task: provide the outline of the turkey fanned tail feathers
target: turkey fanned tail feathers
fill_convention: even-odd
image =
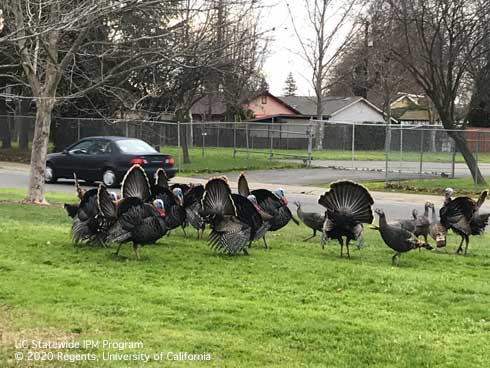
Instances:
[[[318,203],[326,208],[328,216],[333,218],[338,214],[342,214],[354,223],[362,223],[371,224],[373,220],[372,206],[374,202],[367,189],[362,185],[349,181],[338,181],[330,185],[330,190],[320,197]]]
[[[247,197],[250,195],[250,191],[247,180],[243,172],[242,172],[239,177],[238,182],[238,190],[239,194],[245,197]]]
[[[139,198],[146,202],[150,199],[151,195],[150,188],[150,184],[147,176],[145,171],[139,164],[135,164],[128,170],[122,182],[121,187],[122,198],[134,197]]]
[[[232,194],[226,179],[222,178],[215,178],[208,181],[206,185],[202,201],[202,210],[201,214],[211,225],[211,233],[208,239],[209,245],[214,249],[223,251],[231,255],[235,254],[241,251],[247,254],[247,247],[250,241],[254,239],[255,234],[262,224],[260,216],[250,201],[246,198],[240,195]]]

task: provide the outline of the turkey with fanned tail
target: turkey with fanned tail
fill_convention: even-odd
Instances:
[[[74,173],[75,184],[78,196],[80,200],[80,204],[63,204],[69,216],[72,218],[71,237],[74,244],[86,243],[94,245],[104,245],[104,236],[103,232],[104,228],[104,220],[101,215],[97,205],[97,188],[86,190],[81,188],[76,175]],[[116,200],[117,198],[114,192],[108,193],[111,200]]]
[[[269,231],[276,231],[282,228],[288,224],[290,220],[299,225],[298,220],[294,218],[288,206],[288,201],[285,195],[285,192],[283,188],[279,188],[273,192],[265,189],[259,189],[250,191],[247,180],[246,179],[244,173],[241,173],[238,182],[238,186],[239,194],[245,197],[252,195],[256,198],[257,204],[260,209],[272,217],[270,220],[270,226]]]
[[[204,219],[201,215],[202,207],[202,198],[204,194],[204,186],[200,184],[195,185],[191,184],[186,192],[184,192],[184,206],[186,215],[185,216],[186,223],[190,224],[193,227],[197,230],[197,235],[198,239],[202,238],[205,228],[206,223]]]
[[[143,168],[138,165],[134,165],[128,171],[124,177],[121,190],[123,197],[117,204],[109,200],[105,187],[100,187],[98,193],[98,207],[105,218],[112,222],[112,226],[107,231],[105,239],[107,243],[118,243],[119,245],[115,255],[118,255],[122,245],[127,242],[132,242],[134,251],[138,260],[140,258],[138,248],[141,245],[152,244],[166,234],[168,230],[165,218],[165,203],[160,199],[154,199],[151,204],[147,203],[151,196],[149,181]]]
[[[205,186],[205,191],[202,200],[202,209],[201,214],[206,221],[211,224],[211,232],[208,239],[209,245],[214,249],[220,250],[232,255],[242,252],[248,256],[247,248],[250,242],[254,239],[257,232],[262,225],[262,220],[259,214],[253,205],[247,198],[237,194],[232,194],[226,178],[220,177],[210,179]]]
[[[341,247],[341,258],[343,255],[344,237],[346,237],[347,255],[350,259],[349,244],[351,240],[358,240],[358,248],[364,247],[363,230],[363,224],[371,224],[373,220],[372,206],[374,202],[368,191],[364,186],[350,181],[345,180],[335,182],[330,185],[330,189],[320,196],[318,203],[326,208],[325,219],[323,226],[322,243],[322,247],[330,238],[337,239]]]
[[[457,197],[440,209],[440,223],[447,229],[451,229],[457,234],[461,236],[461,242],[457,250],[458,255],[463,251],[463,242],[465,242],[464,256],[466,255],[469,243],[469,237],[472,235],[479,235],[483,233],[485,228],[488,224],[490,213],[482,214],[480,213],[480,209],[487,197],[489,191],[485,190],[480,195],[479,199],[476,201],[468,197]]]

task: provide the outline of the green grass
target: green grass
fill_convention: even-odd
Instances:
[[[46,341],[87,339],[143,342],[144,348],[119,351],[128,353],[209,352],[213,361],[193,363],[151,362],[145,365],[127,362],[32,363],[19,366],[96,367],[155,366],[278,367],[395,367],[489,367],[488,347],[490,343],[490,288],[490,251],[488,237],[472,237],[468,257],[453,255],[459,239],[450,236],[450,253],[415,251],[402,255],[399,267],[391,267],[392,251],[383,244],[378,232],[366,230],[366,248],[361,251],[352,250],[352,260],[340,259],[338,245],[331,243],[323,251],[316,240],[306,244],[300,240],[310,234],[307,228],[293,224],[269,236],[270,250],[266,251],[259,242],[251,248],[249,257],[241,256],[232,257],[216,254],[204,242],[195,240],[195,233],[191,228],[187,239],[178,231],[155,244],[141,248],[142,261],[136,261],[129,246],[124,246],[121,258],[114,258],[112,249],[73,246],[69,239],[70,220],[60,206],[40,207],[4,202],[0,204],[0,366],[17,366],[13,360],[15,340],[36,338]],[[1,190],[0,200],[23,197],[21,192]],[[75,196],[58,195],[47,197],[54,201],[75,201]],[[101,356],[104,348],[77,351]]]
[[[312,156],[314,160],[329,160],[348,161],[352,160],[352,152],[349,150],[330,150],[313,151]],[[373,151],[359,150],[355,152],[355,159],[362,161],[385,161],[385,154],[383,150]],[[452,153],[446,152],[431,153],[425,152],[423,156],[424,162],[452,162]],[[397,151],[395,152],[390,152],[389,157],[390,161],[397,161],[401,158],[405,161],[420,162],[420,152],[404,152],[401,154]],[[233,148],[226,148],[206,147],[205,152],[206,156],[213,157],[233,157]],[[307,148],[303,150],[288,150],[274,149],[272,153],[276,154],[275,158],[280,159],[285,159],[289,157],[285,156],[281,156],[281,154],[302,156],[307,156]],[[253,157],[262,157],[267,160],[269,151],[266,147],[265,149],[251,149],[251,151],[259,151],[263,154],[252,154]],[[191,154],[196,160],[201,160],[201,147],[190,148]],[[490,153],[480,153],[478,159],[480,163],[490,163]],[[166,146],[162,148],[162,152],[168,152],[177,155],[177,147],[171,146]],[[456,153],[455,163],[464,163],[464,159],[460,153]],[[239,157],[247,156],[243,153],[238,153]]]
[[[203,158],[201,148],[195,147],[189,149],[190,158],[191,164],[182,164],[182,174],[186,175],[190,175],[198,173],[207,173],[233,171],[265,169],[275,169],[294,168],[303,167],[300,164],[275,158],[271,161],[268,155],[263,154],[251,153],[248,158],[246,153],[242,152],[237,153],[235,158],[233,158],[233,148],[206,148],[205,153]],[[161,151],[173,155],[176,161],[175,166],[178,167],[177,163],[179,151],[178,147],[166,146],[161,148]]]
[[[439,178],[435,179],[418,179],[395,181],[389,182],[387,186],[383,181],[369,181],[361,183],[369,189],[373,191],[398,192],[405,193],[421,193],[442,195],[445,188],[450,187],[454,189],[456,195],[471,194],[476,194],[481,193],[481,191],[489,188],[489,185],[475,185],[472,178],[457,178],[453,179],[445,178]],[[326,185],[327,188],[330,185]]]

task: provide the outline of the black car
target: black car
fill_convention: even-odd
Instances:
[[[73,179],[73,173],[76,173],[77,177],[88,182],[101,181],[108,187],[116,186],[121,182],[127,170],[134,164],[140,164],[145,169],[151,181],[158,168],[164,168],[169,178],[175,176],[174,160],[172,156],[160,153],[147,143],[139,139],[123,137],[103,136],[99,137],[87,137],[69,146],[61,152],[49,154],[47,158],[45,177],[46,183],[53,183],[62,178]]]

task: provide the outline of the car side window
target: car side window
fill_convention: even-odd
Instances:
[[[83,141],[70,148],[69,153],[72,154],[88,154],[91,146],[93,145],[94,141],[92,140],[87,140]]]
[[[89,148],[88,153],[98,155],[111,153],[111,148],[110,141],[106,140],[95,140],[93,145]]]

